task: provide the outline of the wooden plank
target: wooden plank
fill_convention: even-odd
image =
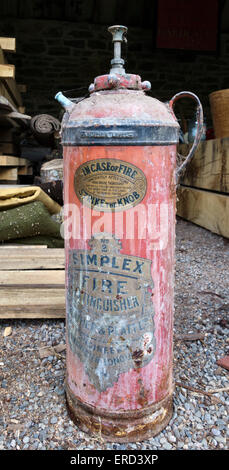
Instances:
[[[13,243],[7,244],[9,243],[4,243],[4,245],[0,245],[0,250],[8,250],[13,248],[15,250],[16,247],[24,250],[30,250],[34,249],[34,248],[43,250],[44,248],[48,248],[47,245],[20,245],[17,243]],[[17,187],[21,185],[19,184],[17,185],[14,186]],[[1,188],[4,187],[4,185],[2,185]]]
[[[21,271],[22,270],[26,270],[31,269],[31,270],[50,269],[63,269],[64,265],[64,264],[61,259],[50,259],[48,260],[44,258],[36,259],[30,259],[26,260],[22,258],[16,257],[15,256],[15,260],[11,259],[8,262],[6,258],[3,265],[1,265],[1,269],[4,270],[15,270],[20,266]]]
[[[22,98],[17,84],[15,80],[11,76],[7,78],[7,77],[3,78],[1,75],[1,82],[4,87],[5,91],[3,89],[3,93],[0,93],[4,96],[16,106],[16,107],[21,106],[23,105]],[[9,65],[5,56],[0,46],[0,64],[2,64]],[[10,67],[12,67],[11,64]],[[10,96],[10,100],[9,99]]]
[[[64,288],[65,284],[65,270],[43,270],[31,271],[27,270],[23,271],[22,270],[14,271],[8,271],[0,270],[0,286],[18,285],[17,286],[29,285],[32,287],[38,285],[43,285],[43,287],[47,287],[49,285],[57,285]]]
[[[12,97],[9,93],[5,87],[3,82],[1,80],[0,82],[0,95],[7,99],[11,104],[15,106],[15,102],[13,101]]]
[[[42,245],[34,245],[30,246],[17,244],[14,245],[10,245],[6,247],[2,244],[0,247],[2,251],[0,257],[5,257],[9,256],[8,252],[9,246],[13,246],[11,256],[14,257],[20,250],[20,256],[25,256],[25,257],[29,256],[36,257],[40,255],[44,256],[48,256],[50,258],[58,256],[64,257],[64,249],[60,248],[50,249],[52,248],[47,248],[46,245],[40,246]],[[26,250],[30,250],[30,254],[26,252]],[[18,188],[19,185],[14,186]]]
[[[16,38],[0,37],[0,47],[4,50],[12,52],[16,52]]]
[[[0,290],[0,306],[3,307],[4,306],[9,307],[40,306],[44,305],[64,307],[65,305],[65,289],[60,287],[47,289],[46,287],[42,288],[37,288],[35,287],[32,289],[9,287],[2,287]]]
[[[22,98],[18,89],[16,81],[12,78],[8,78],[7,80],[3,79],[3,82],[10,95],[11,95],[13,100],[16,104],[18,107],[19,105],[19,112],[21,112],[23,111],[20,111],[20,107],[23,105]]]
[[[0,64],[4,64],[8,62],[6,60],[4,54],[4,53],[1,47],[0,48]]]
[[[3,78],[15,78],[15,67],[14,65],[4,64],[0,64],[0,77]]]
[[[65,263],[64,249],[60,248],[46,249],[43,250],[39,249],[34,249],[28,250],[16,248],[9,251],[6,247],[6,250],[0,250],[0,264],[1,270],[7,271],[12,270],[29,270],[64,269]]]
[[[0,180],[3,181],[17,181],[18,173],[18,169],[16,168],[4,169],[0,168]]]
[[[65,281],[64,258],[64,249],[51,249],[39,246],[33,247],[26,246],[22,247],[19,245],[15,247],[9,245],[0,249],[0,319],[33,318],[65,318]],[[49,268],[54,265],[53,269]]]
[[[65,305],[53,305],[47,304],[49,305],[36,306],[38,305],[30,306],[16,306],[12,307],[4,306],[0,306],[0,319],[16,319],[23,318],[28,319],[51,318],[65,318],[65,313],[66,309]]]
[[[178,199],[177,204],[177,215],[222,236],[229,238],[229,195],[223,195],[204,190],[201,190],[180,186],[177,192]]]
[[[7,156],[1,155],[0,156],[0,167],[5,166],[14,166],[19,165],[19,158],[17,157],[11,156],[5,155]]]
[[[4,78],[0,78],[0,95],[1,95],[9,101],[15,106],[16,104],[14,99],[9,91],[9,90],[5,85],[5,80]],[[8,64],[7,60],[0,46],[0,64],[4,65],[5,64],[9,65]]]
[[[202,189],[206,189],[225,193],[229,193],[229,136],[228,138],[209,140],[200,142],[196,151],[186,170],[185,174],[181,180],[181,184]],[[182,144],[179,147],[179,153],[187,154],[190,147],[190,145]]]
[[[13,156],[9,155],[0,155],[0,167],[3,166],[21,166],[23,167],[27,165],[29,161],[23,158]]]
[[[18,175],[23,175],[27,176],[29,175],[33,175],[33,167],[31,166],[23,166],[19,168],[18,171]]]
[[[47,287],[43,288],[35,288],[31,289],[10,287],[2,287],[0,290],[0,319],[9,318],[64,318],[65,314],[65,289],[60,287],[56,288],[47,289]]]

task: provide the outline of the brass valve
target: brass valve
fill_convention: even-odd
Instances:
[[[126,35],[128,28],[124,26],[120,25],[109,26],[108,31],[112,34],[113,40],[112,38],[114,45],[114,57],[111,61],[111,68],[110,73],[125,74],[125,70],[123,66],[125,62],[124,61],[121,57],[121,44],[123,41],[127,42]]]

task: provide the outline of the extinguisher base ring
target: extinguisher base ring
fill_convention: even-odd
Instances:
[[[99,439],[111,442],[117,442],[121,443],[130,442],[137,442],[149,439],[157,435],[166,427],[173,415],[173,393],[168,394],[164,399],[145,408],[128,411],[105,412],[82,402],[73,395],[68,386],[66,386],[66,398],[69,415],[73,422],[83,431]]]

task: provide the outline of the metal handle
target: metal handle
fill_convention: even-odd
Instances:
[[[173,107],[176,101],[181,98],[185,98],[186,97],[191,98],[197,102],[197,110],[196,114],[197,118],[197,129],[194,141],[192,146],[188,154],[183,162],[177,167],[176,174],[176,183],[179,184],[179,180],[183,173],[187,165],[191,159],[200,141],[203,131],[203,111],[201,103],[199,99],[194,93],[186,91],[185,91],[178,93],[173,96],[173,97],[169,102],[169,106],[175,118],[174,110],[173,112]],[[183,156],[178,153],[178,158],[182,161]]]

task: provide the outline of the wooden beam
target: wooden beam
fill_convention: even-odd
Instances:
[[[20,166],[24,167],[28,162],[29,161],[23,158],[13,156],[5,155],[0,155],[0,167],[7,166]]]
[[[16,52],[16,38],[0,37],[0,47],[4,50],[11,52]]]
[[[8,62],[6,60],[4,54],[4,53],[1,47],[0,48],[0,64],[4,64]]]
[[[196,224],[224,237],[229,238],[229,195],[223,195],[204,190],[198,190],[198,189],[180,186],[177,192],[178,199],[177,204],[177,215]]]
[[[1,77],[1,81],[6,89],[7,92],[11,97],[10,101],[13,100],[12,103],[17,106],[22,106],[23,104],[19,89],[15,80],[11,77],[7,77],[0,75]],[[10,67],[15,67],[8,64],[6,57],[5,57],[1,47],[0,48],[0,64],[9,66]],[[10,99],[1,92],[0,94],[2,94],[8,99]]]
[[[181,184],[193,187],[215,191],[229,193],[229,136],[228,138],[214,139],[200,142],[196,151],[191,161],[188,166],[184,175],[181,180]],[[179,153],[187,154],[190,147],[190,145],[182,144],[179,147]]]
[[[55,318],[65,318],[65,313],[66,309],[65,304],[57,305],[55,303],[52,305],[49,304],[45,305],[35,305],[25,306],[21,305],[17,306],[0,306],[0,319],[17,319],[22,318],[26,319]],[[13,296],[13,291],[12,294]]]
[[[19,249],[30,249],[28,250],[35,249],[47,249],[47,245],[26,245],[14,243],[15,244],[11,243],[4,242],[4,245],[0,245],[0,250],[5,250],[14,249],[14,251],[16,247]],[[20,185],[7,185],[7,187],[20,187]],[[0,188],[4,187],[2,188],[6,187],[4,185]],[[21,186],[23,186],[22,184]]]
[[[29,176],[33,175],[33,167],[31,166],[23,166],[19,168],[18,171],[18,175],[23,175],[27,176],[31,175]]]
[[[0,82],[0,95],[1,95],[8,100],[11,104],[15,106],[15,103],[8,91],[4,85],[3,81],[1,79]]]
[[[3,82],[5,87],[8,91],[16,105],[20,107],[24,107],[21,105],[23,105],[22,98],[18,89],[18,87],[16,81],[12,78],[7,78],[9,79],[4,79]],[[19,112],[22,112],[20,109],[19,110]]]
[[[64,257],[64,249],[51,249],[39,246],[34,247],[28,246],[23,247],[19,245],[15,247],[10,246],[0,247],[0,319],[35,318],[65,318],[65,280]]]
[[[18,170],[17,168],[5,169],[1,169],[0,167],[0,180],[5,181],[17,181],[18,175]]]
[[[43,288],[35,288],[30,289],[10,287],[0,287],[0,319],[13,318],[65,318],[65,289],[60,287],[47,289],[47,287]]]
[[[65,265],[65,260],[64,249],[60,248],[44,249],[45,250],[38,249],[34,249],[28,250],[21,248],[17,247],[14,249],[8,250],[7,248],[0,251],[0,266],[1,270],[7,271],[12,270],[24,270],[59,269],[64,269]]]
[[[0,77],[3,78],[15,78],[15,67],[14,65],[4,64],[0,64]]]
[[[14,307],[17,306],[33,306],[52,305],[64,307],[65,303],[65,289],[60,287],[58,288],[52,288],[48,289],[45,287],[42,289],[34,287],[33,289],[20,288],[8,287],[0,287],[0,306]]]
[[[64,288],[65,284],[65,269],[61,270],[38,270],[34,271],[28,270],[8,271],[0,270],[0,286],[4,285],[5,287],[13,284],[18,286],[28,285],[36,287],[38,285],[43,285],[43,288],[45,288],[49,285],[57,285]],[[20,246],[17,247],[20,249]]]

